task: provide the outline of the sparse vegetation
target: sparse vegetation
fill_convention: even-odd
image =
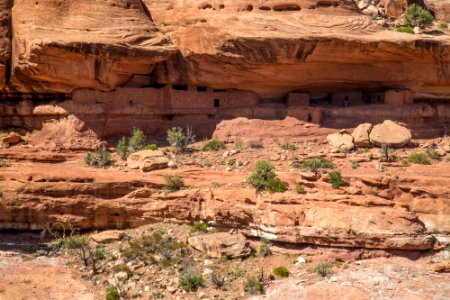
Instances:
[[[332,186],[335,189],[339,189],[340,187],[347,186],[348,184],[347,182],[343,180],[341,173],[338,171],[333,171],[335,172],[331,172],[327,175],[329,175],[329,182]]]
[[[92,152],[88,152],[85,158],[85,162],[88,166],[93,167],[105,168],[111,165],[111,161],[110,159],[111,153],[105,148],[101,148],[94,153]]]
[[[191,269],[186,269],[188,270],[183,271],[179,279],[179,283],[181,288],[186,291],[194,291],[198,289],[200,287],[204,286],[204,280],[202,276],[199,271]]]
[[[107,300],[120,300],[120,296],[118,290],[116,286],[109,286],[107,290],[106,299]]]
[[[431,149],[427,149],[427,153],[430,158],[436,160],[440,160],[440,157],[436,149],[432,148]]]
[[[263,144],[259,142],[253,142],[255,141],[249,143],[250,148],[255,149],[260,149],[264,148]]]
[[[357,169],[359,167],[359,163],[357,161],[353,160],[352,159],[351,164],[352,169]]]
[[[187,147],[191,144],[195,142],[195,135],[193,135],[192,130],[189,126],[187,126],[186,133],[187,134],[184,134],[183,129],[179,127],[174,127],[168,130],[167,133],[167,140],[177,153],[184,152],[186,151]]]
[[[439,28],[445,30],[449,29],[448,28],[449,22],[447,21],[443,21],[439,23]]]
[[[164,293],[161,291],[155,291],[152,293],[152,297],[155,299],[160,299],[164,298]]]
[[[240,151],[244,148],[244,144],[242,140],[238,139],[236,141],[235,139],[234,145],[235,149],[239,151]]]
[[[174,191],[178,191],[184,188],[185,186],[183,180],[177,175],[164,175],[165,183],[164,188],[167,190],[174,192]]]
[[[213,139],[205,144],[202,149],[204,150],[202,151],[217,151],[225,148],[225,143],[222,141],[217,140]]]
[[[103,247],[97,247],[94,251],[93,255],[96,260],[102,260],[106,259],[106,255],[105,248]]]
[[[175,264],[179,261],[188,253],[185,244],[181,242],[176,238],[166,236],[163,232],[156,230],[150,235],[143,236],[129,241],[129,246],[121,251],[122,253],[122,257],[127,261],[137,260],[149,264],[158,264],[162,266],[167,266]],[[155,258],[158,254],[159,258]]]
[[[130,267],[125,264],[118,264],[120,265],[116,265],[113,267],[113,271],[117,273],[122,272],[124,272],[128,274],[128,276],[132,276],[133,274],[132,269],[131,271]]]
[[[425,153],[412,153],[407,159],[407,161],[414,164],[428,165],[432,164]]]
[[[302,168],[307,169],[311,171],[316,173],[320,169],[327,169],[334,168],[334,166],[332,162],[326,158],[324,157],[315,157],[317,158],[312,158],[304,160],[302,163]]]
[[[295,185],[295,191],[299,194],[304,194],[305,192],[305,190],[303,184],[299,182],[298,181]]]
[[[258,250],[258,255],[259,255],[264,257],[272,255],[270,254],[272,253],[270,248],[271,244],[270,240],[263,238],[261,238],[260,243]]]
[[[291,143],[287,142],[280,145],[280,146],[283,150],[294,151],[299,149],[297,148],[299,148],[297,144],[293,143]]]
[[[204,233],[208,232],[208,228],[207,224],[200,220],[201,221],[195,221],[192,226],[191,231],[192,232],[196,233],[199,232]]]
[[[410,26],[401,26],[396,29],[397,32],[404,33],[414,34],[414,28]]]
[[[425,28],[431,26],[435,20],[433,16],[430,12],[419,5],[415,4],[413,4],[408,6],[407,12],[404,19],[407,26]]]
[[[314,272],[315,272],[319,275],[323,277],[325,277],[331,274],[331,270],[333,266],[331,263],[321,263],[314,268]]]
[[[287,268],[283,266],[279,266],[279,267],[274,268],[272,274],[276,277],[284,278],[289,277],[289,273],[290,274]]]
[[[266,161],[259,161],[256,165],[256,171],[247,179],[247,183],[253,186],[257,191],[266,190],[271,193],[284,192],[288,189],[288,185],[284,182],[277,178],[276,173],[272,170],[274,169],[273,165]]]
[[[255,294],[262,294],[265,292],[265,288],[263,280],[263,274],[261,269],[259,276],[257,277],[248,277],[244,284],[244,290],[246,293]]]
[[[211,273],[211,280],[215,288],[220,289],[225,289],[227,282],[224,276],[222,276],[219,272],[215,271]]]
[[[140,129],[134,129],[130,138],[122,137],[118,142],[116,146],[116,151],[122,160],[126,160],[130,154],[138,151],[145,150],[157,150],[157,146],[154,144],[147,144],[147,138],[144,132]]]
[[[397,158],[395,154],[395,150],[391,148],[388,144],[382,144],[380,148],[381,157],[380,161],[387,162],[392,162],[396,161]]]

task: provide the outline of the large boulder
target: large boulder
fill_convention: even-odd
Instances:
[[[241,234],[232,234],[223,232],[221,233],[217,233],[205,235],[201,235],[193,236],[188,238],[188,243],[194,248],[200,251],[205,253],[214,258],[222,258],[220,257],[234,258],[246,256],[250,254],[251,250],[245,237]]]
[[[370,134],[370,143],[377,146],[381,146],[383,144],[393,147],[402,147],[409,143],[412,137],[411,131],[407,128],[389,120],[385,120],[382,124],[375,125]]]
[[[373,127],[373,125],[369,123],[364,123],[359,125],[355,128],[355,129],[352,134],[354,140],[354,144],[358,147],[370,147],[370,140],[369,135]]]
[[[329,143],[333,149],[345,150],[350,150],[354,148],[353,136],[347,133],[335,133],[327,136],[327,139]]]
[[[165,156],[163,152],[158,150],[143,150],[133,153],[128,156],[127,162],[127,166],[132,169],[140,169],[145,172],[147,172],[160,169],[164,169],[168,167],[169,159]]]

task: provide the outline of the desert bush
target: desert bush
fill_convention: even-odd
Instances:
[[[348,184],[348,183],[344,181],[340,172],[338,171],[333,171],[335,172],[331,172],[327,175],[329,175],[329,182],[332,186],[335,189],[339,189],[340,187],[347,186]]]
[[[106,259],[106,252],[104,247],[97,247],[94,251],[93,255],[96,260],[102,260]]]
[[[238,139],[234,142],[235,149],[240,151],[241,150],[244,148],[244,144],[242,140]]]
[[[256,170],[251,176],[247,178],[247,182],[259,191],[266,190],[272,193],[280,192],[284,192],[288,189],[288,185],[284,182],[277,178],[276,173],[272,170],[274,169],[273,165],[266,161],[259,161],[256,165]]]
[[[181,288],[186,291],[194,291],[198,289],[200,287],[204,286],[204,280],[200,272],[196,270],[190,269],[186,269],[188,270],[183,271],[181,275],[180,274],[179,283]]]
[[[415,27],[417,26],[421,28],[423,28],[431,26],[435,20],[433,16],[430,12],[419,5],[415,4],[413,4],[408,7],[407,12],[404,18],[405,18],[405,22],[407,26]]]
[[[191,228],[191,232],[199,232],[206,233],[208,232],[208,228],[207,224],[200,220],[201,221],[195,221],[192,226]]]
[[[259,255],[264,257],[272,255],[270,254],[272,253],[270,248],[271,244],[270,240],[263,238],[261,238],[260,243],[258,250],[258,255]]]
[[[157,146],[154,144],[147,144],[147,138],[144,132],[140,129],[134,129],[130,138],[122,137],[118,142],[116,146],[116,151],[118,155],[123,159],[121,160],[126,160],[130,154],[146,149],[149,150],[157,150]]]
[[[263,144],[259,142],[253,142],[255,141],[249,143],[250,148],[255,149],[260,149],[264,148]]]
[[[351,168],[353,169],[357,169],[359,167],[359,163],[357,161],[353,160],[351,162]]]
[[[405,33],[414,34],[414,28],[410,26],[401,26],[396,29],[397,32]]]
[[[307,159],[302,162],[302,168],[307,169],[308,169],[313,172],[318,172],[319,169],[327,169],[334,168],[334,166],[332,162],[326,158],[324,157],[317,157],[313,158]]]
[[[408,162],[416,164],[426,165],[430,165],[431,163],[426,154],[424,153],[412,153],[407,159]]]
[[[175,192],[173,191],[178,191],[185,187],[183,180],[177,175],[164,175],[165,183],[164,188],[170,191]]]
[[[289,277],[289,272],[287,268],[283,266],[279,266],[279,267],[274,268],[272,273],[275,277],[279,277],[284,278]]]
[[[427,153],[430,158],[436,160],[440,160],[440,157],[436,149],[432,148],[428,148],[430,149],[427,149]]]
[[[118,290],[116,286],[109,286],[107,290],[106,299],[107,300],[120,300],[120,296]]]
[[[164,298],[164,292],[160,291],[155,291],[152,293],[152,297],[155,299],[160,299]]]
[[[220,289],[224,289],[227,283],[225,278],[223,275],[216,271],[213,271],[211,274],[211,281],[215,287],[215,288]]]
[[[285,150],[292,151],[298,150],[298,148],[299,148],[297,144],[293,143],[286,142],[286,143],[281,144],[280,147]]]
[[[113,271],[117,273],[122,272],[124,272],[128,274],[128,276],[132,276],[133,274],[132,269],[131,271],[130,267],[125,264],[118,264],[120,265],[116,265],[113,267]]]
[[[85,162],[88,166],[93,167],[105,168],[106,167],[111,165],[110,155],[111,155],[109,151],[105,148],[101,148],[94,153],[92,152],[88,152],[85,158]]]
[[[178,152],[182,152],[186,151],[187,147],[191,144],[195,142],[195,137],[192,132],[192,129],[188,126],[186,130],[186,134],[183,133],[183,129],[179,127],[174,127],[168,130],[167,133],[167,140],[172,147],[174,147],[175,151]]]
[[[319,275],[323,277],[325,277],[331,274],[332,264],[330,263],[321,263],[314,268],[314,272],[315,272]]]
[[[448,29],[449,22],[447,21],[443,21],[439,23],[439,28],[444,30]]]
[[[154,231],[152,234],[133,239],[129,241],[129,245],[121,251],[124,258],[128,261],[136,260],[145,262],[147,264],[153,264],[158,263],[163,266],[173,265],[182,259],[187,250],[186,245],[175,238],[169,236],[165,236],[162,231]],[[155,257],[157,255],[163,258],[158,262]]]
[[[204,151],[217,151],[225,148],[225,143],[222,141],[217,140],[213,139],[205,144],[202,149]]]
[[[303,184],[299,182],[298,181],[295,185],[295,191],[299,194],[304,194],[305,192],[305,190]]]
[[[246,293],[255,294],[263,294],[265,291],[265,287],[261,277],[259,275],[258,279],[257,277],[250,276],[252,277],[248,277],[244,284],[244,290]]]

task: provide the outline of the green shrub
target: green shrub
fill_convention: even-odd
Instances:
[[[427,153],[430,158],[436,160],[440,160],[440,157],[437,151],[435,150],[437,149],[427,149]]]
[[[207,227],[208,227],[207,224],[202,221],[195,221],[192,226],[191,231],[192,232],[200,232],[204,233],[208,232]]]
[[[299,182],[298,181],[295,185],[295,191],[299,194],[304,194],[305,192],[305,190],[303,184]]]
[[[435,19],[429,11],[416,4],[413,4],[408,7],[407,12],[405,16],[405,22],[407,26],[424,28],[432,25]]]
[[[431,163],[426,154],[424,153],[412,153],[407,159],[408,162],[416,164],[426,165],[430,165]]]
[[[397,32],[405,33],[414,34],[414,28],[410,26],[401,26],[396,29]]]
[[[263,144],[258,142],[250,142],[249,144],[250,148],[255,149],[260,149],[264,148]]]
[[[301,168],[301,164],[299,162],[295,162],[292,164],[292,168],[296,169],[300,169]]]
[[[122,160],[126,160],[129,154],[128,153],[128,142],[126,137],[124,135],[118,142],[118,143],[115,148],[117,153],[121,158]]]
[[[186,134],[186,136],[183,132],[183,129],[179,127],[173,127],[167,131],[167,140],[172,147],[174,147],[175,151],[178,152],[182,152],[186,151],[187,147],[195,141],[195,137],[192,133],[191,127],[187,127]]]
[[[182,179],[177,175],[164,175],[165,183],[164,188],[170,191],[175,192],[173,191],[178,191],[185,187],[185,186]]]
[[[319,275],[323,277],[325,277],[331,274],[332,264],[330,263],[324,263],[317,265],[314,269],[314,271]]]
[[[120,296],[117,287],[113,286],[109,286],[107,290],[106,299],[107,300],[120,300]]]
[[[258,255],[262,256],[264,257],[272,255],[270,254],[272,253],[270,248],[271,244],[270,240],[263,238],[261,238],[260,243],[260,245],[258,249]]]
[[[111,155],[109,151],[105,148],[101,148],[94,153],[90,152],[88,152],[85,158],[85,162],[88,166],[92,167],[96,167],[103,168],[111,165],[110,155]]]
[[[353,160],[351,162],[351,167],[352,169],[356,169],[360,166],[358,162]]]
[[[334,166],[332,162],[326,158],[322,157],[317,157],[313,158],[307,159],[302,162],[302,168],[312,170],[310,171],[316,172],[320,169],[327,169],[334,168]]]
[[[158,150],[158,146],[155,144],[149,144],[145,146],[145,150],[154,150],[152,151]]]
[[[287,143],[284,143],[280,145],[282,149],[290,151],[294,151],[299,149],[297,148],[299,148],[297,144],[293,143],[285,142]]]
[[[179,279],[179,283],[181,288],[186,291],[194,291],[198,289],[200,287],[204,286],[204,280],[201,274],[197,270],[189,269],[184,271],[181,275]]]
[[[102,260],[106,259],[106,253],[104,248],[102,247],[97,247],[94,251],[93,255],[96,260]]]
[[[160,299],[164,298],[164,293],[161,291],[155,291],[152,293],[152,297],[155,299]]]
[[[264,284],[261,279],[253,277],[248,277],[244,284],[244,291],[251,294],[263,294],[265,290],[265,288]]]
[[[247,178],[247,183],[251,185],[259,191],[266,190],[272,193],[281,192],[285,192],[288,188],[288,184],[278,179],[276,175],[273,170],[275,168],[269,162],[265,161],[259,161],[256,165],[256,171],[251,176]]]
[[[439,28],[444,30],[448,29],[448,25],[449,25],[448,21],[443,21],[439,23]]]
[[[273,274],[275,277],[279,277],[284,278],[289,277],[289,272],[287,268],[283,266],[280,266],[273,269]]]
[[[131,271],[130,267],[125,264],[118,264],[120,265],[116,265],[113,267],[113,271],[117,273],[122,272],[124,272],[128,274],[128,276],[132,276],[133,274],[132,269]]]
[[[85,236],[81,236],[76,235],[72,236],[67,237],[62,240],[63,244],[63,247],[67,249],[79,249],[88,245],[88,240]]]
[[[134,129],[132,135],[128,141],[128,153],[131,154],[138,151],[144,150],[147,144],[146,140],[146,136],[142,130],[138,129]]]
[[[347,186],[348,184],[348,183],[344,181],[340,172],[338,171],[333,171],[335,172],[331,172],[327,175],[329,175],[329,182],[332,186],[335,189],[339,189],[340,187]]]
[[[204,150],[202,151],[217,151],[225,148],[225,143],[222,141],[217,140],[213,139],[205,144],[202,149]]]
[[[235,139],[234,145],[236,150],[240,150],[239,151],[243,149],[244,145],[243,141],[239,139],[237,139],[236,141]]]

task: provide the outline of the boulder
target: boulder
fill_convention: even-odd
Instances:
[[[450,261],[444,261],[434,264],[430,265],[430,270],[434,272],[445,273],[450,273]]]
[[[106,244],[119,241],[123,239],[125,237],[125,233],[120,231],[114,230],[107,230],[109,231],[105,231],[92,235],[91,238],[93,241],[102,244]]]
[[[327,136],[327,139],[332,148],[336,148],[340,150],[341,150],[345,149],[350,150],[354,148],[353,137],[352,135],[346,133],[340,134],[342,133],[335,133]]]
[[[398,124],[394,122],[389,120],[385,120],[382,124],[375,125],[370,134],[370,143],[377,146],[381,146],[382,144],[386,144],[392,147],[402,147],[409,143],[412,137],[411,131],[405,127]]]
[[[222,258],[220,257],[234,258],[246,256],[250,254],[251,250],[246,239],[244,235],[240,234],[234,234],[222,232],[221,233],[217,233],[205,235],[201,235],[193,236],[188,238],[188,243],[194,248],[200,251],[205,253],[214,258]]]
[[[11,133],[2,139],[3,144],[6,144],[10,146],[13,145],[17,144],[22,141],[22,138],[18,133],[12,132]]]
[[[370,140],[369,135],[373,127],[374,126],[370,123],[365,123],[358,125],[355,129],[352,134],[354,140],[354,144],[358,147],[370,147]]]
[[[144,150],[133,153],[128,156],[127,162],[127,166],[132,169],[140,169],[145,172],[161,169],[167,168],[169,163],[169,159],[165,156],[163,152],[158,150]]]

